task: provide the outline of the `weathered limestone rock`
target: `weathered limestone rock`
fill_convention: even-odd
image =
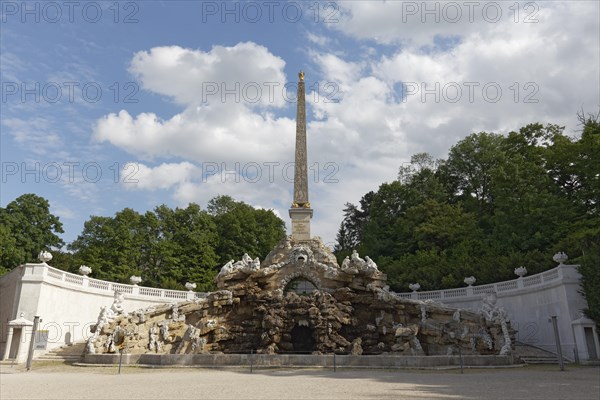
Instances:
[[[438,303],[402,299],[386,287],[386,277],[369,257],[362,258],[355,252],[339,266],[330,250],[318,239],[296,243],[288,238],[276,246],[262,263],[246,254],[241,261],[227,263],[217,277],[218,291],[210,293],[206,298],[138,310],[128,314],[121,309],[119,315],[103,308],[87,348],[90,353],[113,353],[122,348],[131,353],[185,354],[208,353],[247,353],[251,351],[268,354],[291,352],[320,354],[327,353],[370,354],[393,353],[403,355],[436,355],[453,354],[460,349],[463,354],[506,354],[510,352],[514,334],[503,310],[497,307],[494,295],[487,296],[481,313],[450,308]]]

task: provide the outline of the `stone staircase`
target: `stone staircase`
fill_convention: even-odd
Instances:
[[[529,365],[534,364],[552,364],[557,365],[559,362],[558,355],[535,346],[533,346],[521,343],[516,343],[515,348],[515,356],[522,362]],[[572,362],[563,356],[563,360],[564,364],[568,364]]]
[[[72,363],[81,361],[83,356],[86,343],[78,343],[68,346],[64,346],[50,351],[36,358],[35,361],[53,361],[67,363]]]
[[[554,355],[555,356],[546,356],[524,357],[520,357],[521,361],[526,364],[551,364],[558,365],[559,361],[558,356]],[[563,362],[565,365],[570,363],[571,362],[563,357]]]

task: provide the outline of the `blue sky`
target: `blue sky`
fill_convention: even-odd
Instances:
[[[306,72],[309,155],[312,176],[311,201],[315,209],[312,232],[333,244],[345,201],[357,202],[364,193],[394,179],[400,166],[416,153],[425,152],[443,158],[452,144],[471,133],[483,130],[504,133],[531,122],[565,124],[569,133],[576,134],[578,109],[593,111],[600,105],[599,2],[474,2],[381,2],[230,2],[166,1],[74,2],[71,10],[61,2],[1,2],[0,49],[2,92],[0,117],[2,176],[0,200],[2,207],[23,193],[35,193],[49,200],[52,212],[60,216],[68,243],[77,237],[89,215],[111,215],[127,206],[143,212],[162,204],[181,207],[193,201],[203,206],[217,194],[229,194],[256,207],[272,208],[287,221],[292,185],[285,177],[293,157],[295,101],[295,85],[299,69]]]

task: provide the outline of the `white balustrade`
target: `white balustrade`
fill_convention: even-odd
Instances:
[[[478,298],[490,292],[505,293],[517,290],[532,290],[547,283],[561,279],[564,275],[560,269],[568,266],[562,264],[553,269],[545,272],[504,282],[459,288],[424,292],[396,293],[397,296],[404,299],[445,301],[445,299]],[[84,287],[92,290],[110,292],[117,291],[137,297],[164,298],[166,303],[172,300],[190,300],[205,298],[207,293],[160,289],[116,283],[91,278],[62,271],[44,264],[45,275],[53,280],[60,281],[62,285]],[[35,264],[35,268],[39,268],[41,264]]]
[[[61,281],[62,285],[69,286],[74,286],[85,287],[95,291],[113,292],[118,291],[135,296],[144,297],[158,298],[182,300],[193,300],[197,298],[202,298],[206,297],[206,293],[197,292],[193,292],[191,296],[188,291],[167,290],[156,288],[143,287],[135,285],[128,285],[95,279],[67,272],[45,265],[43,266],[46,276],[54,280]]]

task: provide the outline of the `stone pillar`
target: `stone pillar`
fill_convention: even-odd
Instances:
[[[467,297],[473,297],[474,295],[473,291],[473,287],[472,285],[468,285],[466,289]]]
[[[294,195],[292,206],[289,211],[289,215],[292,223],[292,239],[295,241],[305,241],[310,240],[310,221],[313,215],[313,211],[309,202],[308,189],[307,156],[306,119],[305,92],[304,73],[300,71],[299,76],[297,100],[296,133],[295,156]]]

